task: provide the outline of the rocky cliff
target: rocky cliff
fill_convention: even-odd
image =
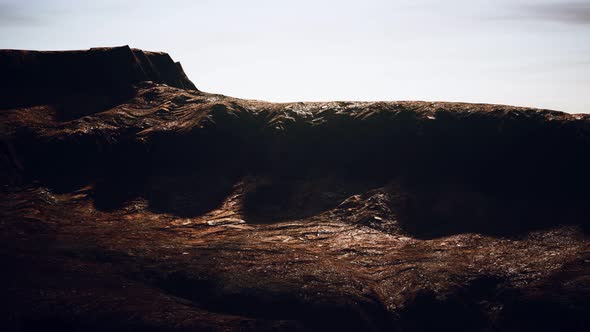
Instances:
[[[94,48],[82,51],[56,51],[52,52],[42,51],[0,50],[0,64],[2,96],[0,100],[0,108],[7,108],[59,101],[64,97],[68,98],[78,95],[100,95],[104,97],[118,98],[129,93],[133,85],[139,82],[150,81],[178,88],[196,90],[195,86],[186,76],[179,62],[174,62],[168,54],[159,52],[148,52],[124,46],[112,48]]]
[[[167,55],[123,48],[71,52],[4,51],[0,57],[13,83],[2,89],[11,93],[0,114],[3,129],[2,164],[2,256],[5,263],[3,307],[11,306],[3,321],[7,329],[28,331],[49,328],[64,330],[301,330],[412,331],[449,330],[488,331],[587,330],[590,325],[590,244],[587,233],[590,226],[590,116],[498,105],[434,102],[370,102],[270,103],[199,92]],[[48,81],[60,76],[50,95],[43,91]]]

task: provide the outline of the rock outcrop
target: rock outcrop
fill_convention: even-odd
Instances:
[[[159,52],[148,52],[124,46],[111,48],[94,48],[82,51],[39,51],[5,50],[0,51],[0,63],[2,98],[0,98],[0,109],[60,101],[63,96],[71,97],[80,94],[99,94],[111,97],[129,93],[134,84],[145,81],[151,81],[179,88],[196,90],[195,86],[186,76],[179,62],[174,62],[168,54]]]
[[[43,60],[34,66],[32,59],[50,59],[52,54],[36,53],[21,65],[6,65],[19,77],[18,70],[28,70],[27,78],[12,87],[14,94],[25,98],[0,111],[3,134],[1,157],[2,180],[0,232],[4,265],[2,305],[14,308],[2,321],[9,330],[35,330],[42,327],[66,330],[285,330],[420,331],[441,330],[492,331],[587,330],[590,325],[590,242],[587,235],[590,228],[590,116],[511,106],[436,102],[365,102],[275,103],[239,99],[198,91],[166,55],[126,49],[91,50],[98,54],[122,54],[111,68],[99,70],[92,64],[81,77],[62,81],[87,83],[61,87],[48,99],[34,83],[55,75]],[[94,93],[97,89],[108,102],[101,102]],[[8,51],[12,60],[24,51]]]

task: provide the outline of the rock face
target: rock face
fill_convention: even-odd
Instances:
[[[134,84],[144,81],[150,81],[184,89],[196,90],[196,86],[187,78],[179,62],[174,62],[168,54],[157,52],[148,52],[123,46],[112,48],[94,48],[83,51],[62,51],[50,52],[11,50],[0,50],[0,72],[2,72],[1,85],[3,95],[0,101],[0,108],[6,108],[58,101],[60,97],[91,93],[112,96],[116,96],[128,93]]]
[[[32,53],[5,50],[2,64],[16,77],[26,77],[10,88],[15,96],[0,113],[3,128],[1,158],[2,179],[0,231],[4,268],[2,305],[13,309],[4,313],[3,324],[8,330],[187,330],[510,331],[566,330],[583,332],[590,327],[590,242],[587,235],[590,225],[590,116],[497,105],[419,102],[268,103],[199,92],[167,55],[123,48],[63,53]],[[47,58],[66,56],[93,59],[81,77],[71,76],[48,98],[39,86],[56,73]]]

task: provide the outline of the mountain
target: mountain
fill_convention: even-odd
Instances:
[[[3,73],[0,123],[2,127],[0,229],[4,292],[1,298],[4,330],[255,330],[428,331],[432,330],[499,331],[586,331],[590,325],[590,203],[590,115],[500,105],[410,101],[277,103],[240,99],[199,91],[169,55],[121,47],[62,52],[0,51],[0,67]]]
[[[7,108],[57,102],[62,98],[80,94],[96,94],[120,98],[130,93],[133,84],[144,81],[150,81],[184,89],[196,90],[195,86],[186,76],[179,62],[174,62],[168,54],[159,52],[148,52],[124,46],[109,48],[95,48],[79,51],[43,51],[1,50],[0,55],[1,86],[3,93],[0,102],[0,108]]]

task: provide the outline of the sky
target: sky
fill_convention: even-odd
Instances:
[[[200,90],[243,98],[273,101],[384,100],[413,100],[479,102],[546,108],[574,113],[590,113],[590,0],[360,0],[356,1],[340,0],[184,0],[136,1],[114,0],[99,1],[67,0],[0,0],[0,48],[46,50],[86,49],[91,47],[128,45],[146,50],[165,51],[182,64],[187,74]]]

